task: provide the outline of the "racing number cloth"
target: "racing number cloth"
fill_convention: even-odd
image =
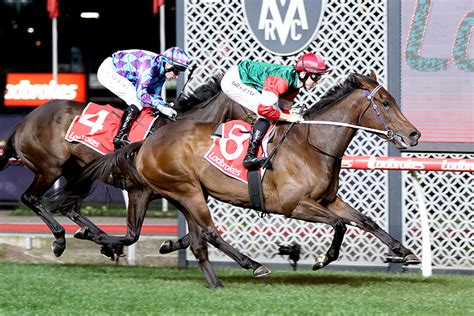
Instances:
[[[100,105],[93,103],[89,103],[84,110],[82,114],[75,117],[66,134],[65,139],[70,142],[77,142],[81,143],[103,155],[113,152],[114,148],[112,141],[116,134],[119,127],[122,113],[124,112],[109,105]],[[151,108],[145,108],[141,111],[140,115],[133,125],[128,138],[132,142],[142,141],[145,138],[152,127],[154,122],[158,117],[153,116]]]

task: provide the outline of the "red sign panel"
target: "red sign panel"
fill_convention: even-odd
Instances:
[[[47,101],[53,99],[60,99],[73,100],[82,102],[86,101],[86,74],[58,74],[58,83],[55,85],[51,73],[8,73],[7,79],[4,105],[13,107],[24,106],[38,106],[43,104]]]

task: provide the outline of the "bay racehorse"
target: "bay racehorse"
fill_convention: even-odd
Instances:
[[[399,148],[415,146],[421,134],[402,114],[397,103],[387,90],[377,83],[375,75],[368,77],[353,73],[342,83],[333,88],[314,106],[303,114],[306,121],[334,121],[351,125],[341,126],[298,124],[289,129],[289,124],[279,124],[276,128],[274,139],[269,145],[269,152],[281,142],[280,147],[272,161],[272,169],[266,171],[262,184],[265,203],[268,212],[310,222],[329,224],[334,230],[333,242],[326,253],[315,258],[313,269],[320,269],[337,259],[347,225],[354,226],[371,233],[387,245],[396,256],[400,257],[405,264],[416,264],[420,262],[416,255],[382,229],[371,219],[352,207],[337,195],[342,157],[357,130],[354,125],[382,131],[381,137],[392,142]],[[191,238],[187,237],[178,242],[176,248],[190,246],[200,265],[209,284],[213,287],[222,287],[209,262],[206,242],[211,244],[229,256],[245,269],[253,269],[255,277],[271,273],[268,268],[244,255],[223,240],[214,225],[207,203],[207,196],[247,209],[251,207],[247,185],[223,174],[203,158],[213,142],[210,136],[216,124],[186,120],[164,126],[143,142],[132,144],[114,153],[101,157],[86,167],[80,177],[54,194],[56,209],[63,212],[88,195],[95,179],[106,179],[110,174],[119,172],[137,187],[151,188],[155,193],[167,198],[183,213],[187,220]],[[131,211],[140,214],[149,203],[130,199]]]
[[[80,143],[71,143],[65,140],[65,135],[71,123],[76,116],[81,114],[87,104],[65,100],[52,100],[37,108],[29,114],[25,118],[14,130],[6,142],[3,153],[0,157],[0,170],[6,169],[10,158],[17,158],[34,173],[34,178],[32,183],[21,197],[22,202],[33,210],[49,227],[55,238],[52,245],[53,253],[59,257],[66,248],[65,230],[46,209],[42,202],[43,195],[52,187],[56,180],[64,176],[67,182],[78,176],[80,168],[101,155]],[[252,117],[246,110],[220,92],[219,80],[215,78],[206,84],[199,87],[192,93],[183,95],[174,107],[179,111],[178,120],[191,118],[202,121],[218,123],[230,119],[243,119],[250,122]],[[105,255],[115,259],[122,254],[123,244],[128,245],[134,242],[138,237],[143,218],[137,219],[135,212],[130,212],[127,218],[128,233],[124,238],[109,236],[80,213],[80,202],[73,208],[69,209],[63,214],[75,222],[82,228],[75,234],[76,238],[91,240],[103,246],[101,251]],[[146,199],[157,197],[152,195],[150,190],[139,190],[129,187],[129,193],[134,200],[146,195]],[[161,126],[166,125],[172,121],[164,117],[155,121],[155,130]]]

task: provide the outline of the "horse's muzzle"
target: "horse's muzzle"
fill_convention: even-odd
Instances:
[[[409,142],[410,146],[416,146],[418,143],[419,138],[421,137],[421,133],[419,131],[415,131],[409,134]]]

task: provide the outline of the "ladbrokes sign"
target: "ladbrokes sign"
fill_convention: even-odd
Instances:
[[[290,55],[300,51],[307,47],[315,38],[321,22],[326,4],[326,0],[244,0],[244,11],[246,19],[252,33],[258,42],[269,51],[279,55]]]
[[[9,73],[7,77],[6,91],[4,103],[5,106],[37,106],[42,104],[51,99],[62,99],[86,102],[86,79],[85,74],[58,74],[58,84],[54,84],[52,78],[52,74],[46,73]]]

